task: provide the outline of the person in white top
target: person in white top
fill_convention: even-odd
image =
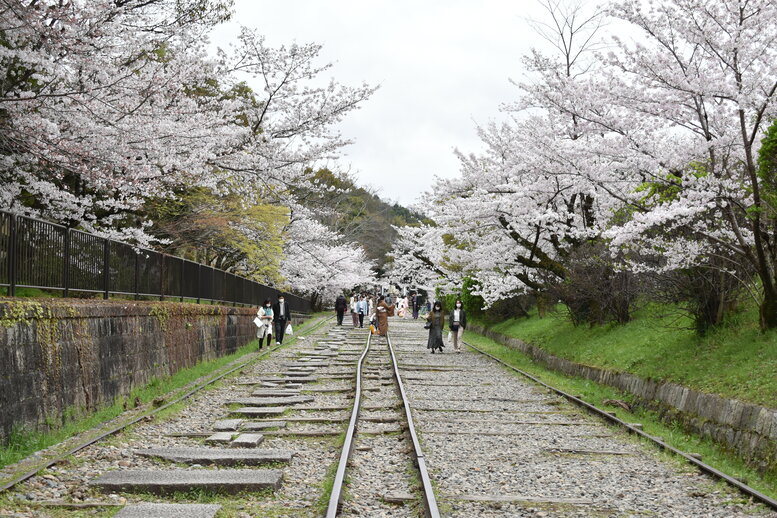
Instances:
[[[466,325],[466,315],[464,310],[462,301],[458,298],[455,303],[454,308],[449,317],[449,328],[451,332],[452,343],[455,352],[460,354],[461,350],[460,345]]]
[[[352,323],[354,328],[359,326],[359,323],[357,311],[358,298],[355,293],[351,296],[349,305],[352,318]]]

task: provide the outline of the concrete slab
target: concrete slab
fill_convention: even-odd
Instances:
[[[234,439],[230,445],[230,447],[235,448],[254,448],[260,444],[264,440],[264,436],[262,434],[254,433],[242,433]]]
[[[288,450],[230,449],[220,448],[202,448],[180,447],[178,448],[156,448],[135,450],[134,453],[141,456],[159,458],[173,462],[192,464],[210,464],[222,466],[243,465],[258,465],[273,462],[290,462],[294,453]]]
[[[286,407],[243,407],[238,409],[231,411],[231,413],[237,415],[252,416],[266,416],[281,415],[289,409]]]
[[[213,426],[214,430],[219,432],[226,431],[234,431],[238,430],[240,426],[243,421],[242,419],[227,419],[221,420],[215,422]]]
[[[270,428],[284,428],[288,425],[286,421],[255,422],[251,421],[246,421],[242,427],[242,430],[249,431],[257,431],[264,430]]]
[[[211,435],[205,439],[205,444],[226,444],[232,441],[232,437],[237,434],[232,432],[227,431],[223,432],[218,432]]]
[[[114,516],[117,518],[213,518],[222,506],[215,504],[171,504],[141,503],[126,506]]]
[[[265,489],[278,489],[282,481],[282,472],[278,470],[252,469],[226,469],[222,470],[135,470],[110,471],[88,483],[109,492],[128,491],[143,491],[158,494],[163,494],[178,491],[187,491],[199,489],[211,490],[230,494],[242,491],[253,491]]]
[[[275,389],[261,388],[254,390],[251,394],[251,396],[260,397],[283,397],[296,396],[300,395],[300,389]]]
[[[293,405],[315,401],[312,396],[292,396],[290,397],[284,397],[280,398],[276,397],[249,397],[237,398],[227,401],[227,404],[237,404],[255,407],[285,405]]]

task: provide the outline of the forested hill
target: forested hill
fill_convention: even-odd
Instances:
[[[397,234],[392,225],[401,226],[417,224],[424,220],[424,216],[396,203],[389,203],[370,190],[359,186],[350,178],[344,175],[339,175],[327,169],[320,169],[313,174],[320,187],[316,192],[304,193],[308,204],[316,205],[325,204],[331,208],[329,215],[323,217],[323,223],[359,244],[364,248],[369,259],[374,260],[378,266],[378,274],[382,274],[388,253]],[[335,195],[326,191],[333,186],[336,190]]]

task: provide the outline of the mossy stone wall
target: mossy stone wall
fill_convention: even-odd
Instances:
[[[255,309],[165,302],[100,301],[72,299],[0,299],[0,440],[5,439],[13,428],[41,430],[61,421],[66,413],[87,413],[109,404],[158,377],[168,376],[184,368],[231,353],[255,338]]]

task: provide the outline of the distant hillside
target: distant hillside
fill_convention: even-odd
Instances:
[[[392,204],[386,202],[375,194],[355,184],[350,178],[336,174],[325,168],[311,173],[322,188],[316,192],[304,193],[308,204],[331,208],[331,214],[321,220],[322,222],[363,246],[369,258],[377,262],[380,275],[386,260],[386,254],[391,250],[396,234],[391,225],[401,226],[417,224],[424,220],[424,216],[396,203]],[[328,193],[325,188],[334,186],[341,192],[336,194]]]

